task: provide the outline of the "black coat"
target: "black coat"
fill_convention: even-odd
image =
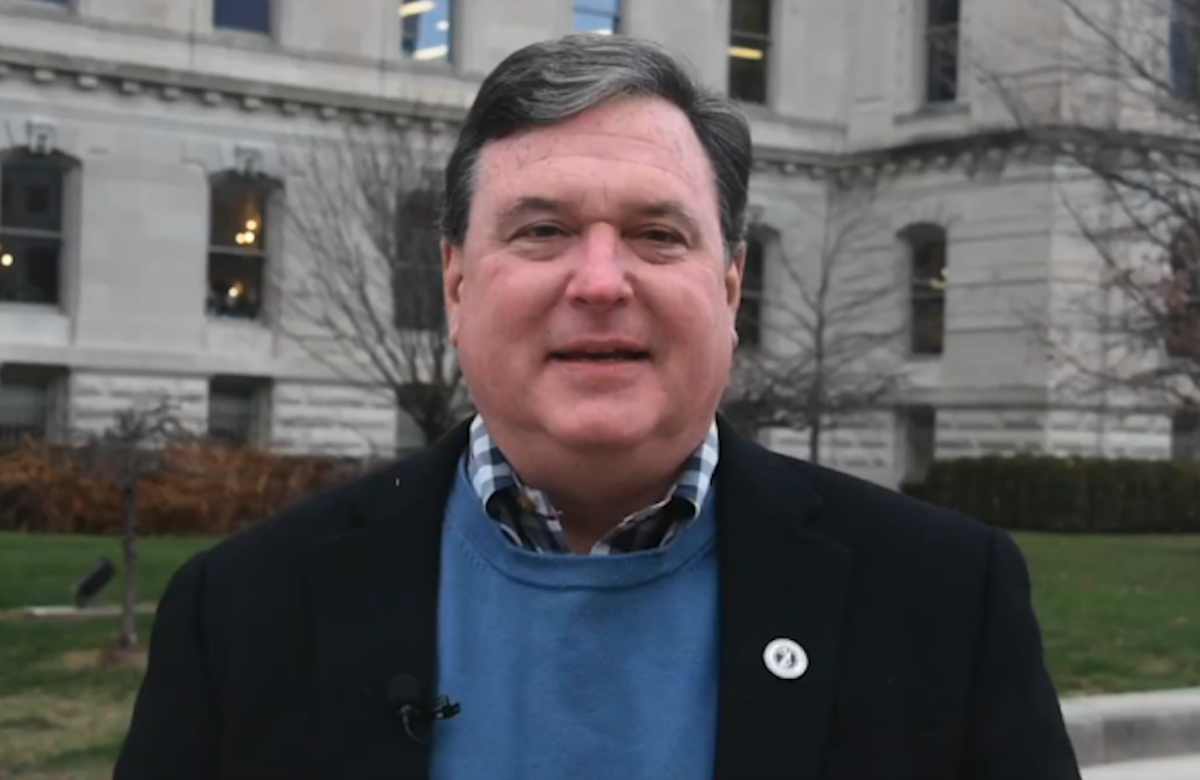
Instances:
[[[722,421],[717,497],[721,627],[715,778],[719,780],[1077,780],[1079,773],[1043,657],[1024,559],[1007,534],[848,476],[775,454],[738,436]],[[157,611],[147,672],[115,774],[116,780],[419,780],[427,777],[427,751],[409,740],[387,702],[387,683],[398,673],[412,674],[426,687],[433,678],[440,535],[444,504],[468,436],[465,424],[417,456],[299,504],[278,517],[194,557],[174,576]],[[809,671],[797,680],[778,680],[763,664],[765,644],[779,637],[794,638],[808,651]]]

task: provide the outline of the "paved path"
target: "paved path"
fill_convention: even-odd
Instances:
[[[1094,766],[1086,768],[1082,771],[1083,780],[1200,780],[1200,754],[1187,756]]]

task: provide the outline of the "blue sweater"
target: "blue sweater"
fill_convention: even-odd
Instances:
[[[710,491],[701,515],[676,539],[664,549],[610,556],[584,556],[527,552],[510,543],[483,509],[462,468],[448,503],[443,541],[438,623],[438,691],[463,705],[459,716],[436,724],[430,780],[700,780],[712,777],[717,708],[718,603],[714,491]]]

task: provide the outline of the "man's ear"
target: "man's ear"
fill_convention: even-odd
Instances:
[[[746,254],[746,242],[741,242],[734,251],[733,255],[727,265],[724,280],[728,306],[732,315],[736,316],[740,304]]]
[[[443,237],[441,241],[441,248],[443,268],[443,292],[450,340],[453,345],[457,347],[457,337],[459,326],[459,316],[461,304],[461,293],[463,281],[462,260],[462,252],[461,247],[455,247]]]

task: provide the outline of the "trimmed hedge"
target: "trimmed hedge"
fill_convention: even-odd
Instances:
[[[162,470],[138,484],[137,506],[139,533],[146,535],[225,535],[268,518],[286,506],[353,476],[369,464],[360,461],[281,456],[257,450],[235,449],[208,444],[194,444],[167,449]],[[116,534],[123,533],[123,513],[118,491],[69,451],[27,442],[0,456],[0,530],[63,533]]]
[[[902,492],[930,503],[941,505],[1006,529],[1070,533],[1200,533],[1200,462],[1082,459],[1024,455],[1012,457],[990,457],[936,461],[924,483],[902,485]]]

